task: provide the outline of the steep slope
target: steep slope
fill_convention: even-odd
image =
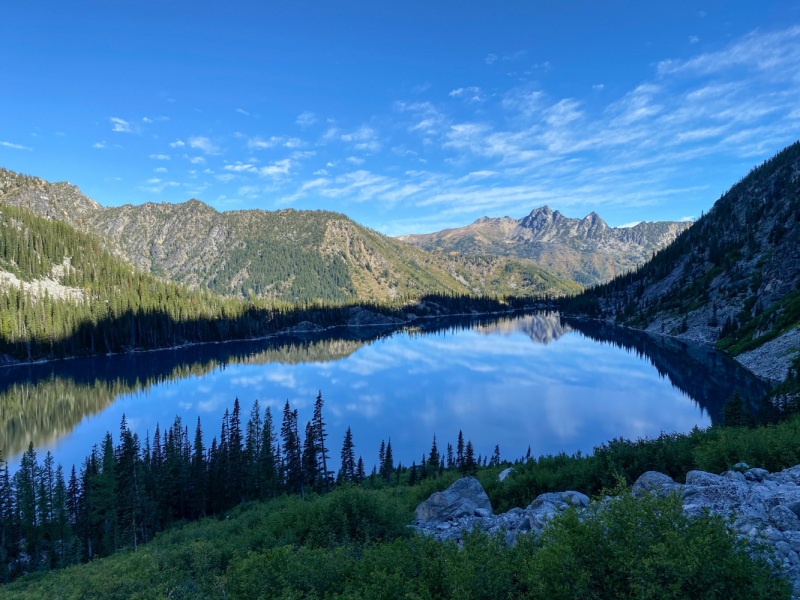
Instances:
[[[798,141],[752,171],[720,198],[706,215],[636,272],[590,290],[564,304],[570,310],[614,319],[624,324],[700,342],[713,343],[759,374],[778,380],[786,379],[792,367],[797,372],[800,343],[800,163],[800,145]]]
[[[666,246],[692,224],[681,222],[644,222],[629,228],[611,228],[594,212],[583,219],[569,218],[545,206],[533,210],[527,217],[517,220],[506,217],[492,219],[484,217],[467,226],[428,234],[399,236],[399,240],[429,250],[454,251],[472,254],[493,254],[518,258],[530,259],[559,276],[571,279],[584,285],[601,283],[628,271],[649,259],[652,253]]]
[[[220,294],[272,298],[295,302],[316,300],[341,301],[352,299],[382,301],[434,292],[486,294],[558,294],[579,292],[580,287],[551,274],[529,261],[505,257],[431,254],[358,225],[343,215],[327,211],[261,210],[219,212],[195,199],[181,204],[151,203],[106,208],[90,199],[69,183],[52,183],[0,169],[0,203],[27,208],[49,218],[63,220],[81,230],[99,235],[112,251],[148,273],[193,287],[203,287]]]

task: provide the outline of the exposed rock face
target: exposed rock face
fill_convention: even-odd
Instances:
[[[595,294],[592,315],[644,329],[654,335],[672,335],[688,341],[713,344],[723,337],[727,340],[725,346],[745,366],[760,376],[780,381],[786,379],[792,362],[798,357],[800,330],[796,315],[800,277],[800,142],[796,142],[753,170],[720,198],[708,212],[653,260],[610,289]]]
[[[629,228],[610,228],[594,211],[583,219],[569,218],[545,206],[533,210],[527,217],[517,220],[506,217],[492,219],[484,217],[467,226],[428,234],[400,236],[398,239],[428,250],[455,251],[478,254],[495,254],[531,259],[541,266],[585,285],[600,283],[629,270],[649,259],[651,253],[666,246],[692,224],[680,222],[644,222]]]
[[[503,481],[508,477],[516,471],[513,467],[508,467],[510,468],[505,469],[499,473],[498,478],[498,480],[502,482]]]
[[[644,473],[634,484],[631,493],[637,497],[650,492],[662,495],[675,494],[682,498],[684,511],[691,516],[701,516],[707,511],[727,517],[733,513],[735,531],[749,539],[754,545],[767,544],[775,550],[779,565],[792,582],[795,598],[800,598],[800,465],[775,473],[741,464],[720,475],[694,470],[687,474],[686,484],[679,484],[666,475],[652,471]],[[460,495],[443,496],[452,489],[478,489],[481,485],[472,478],[459,480],[444,493],[435,494],[417,508],[416,530],[425,535],[431,535],[441,540],[461,541],[466,532],[477,528],[488,533],[503,533],[507,543],[514,544],[518,535],[529,533],[538,535],[553,517],[571,508],[580,511],[589,506],[590,499],[582,493],[572,491],[541,494],[526,509],[518,508],[497,515],[469,512],[468,508],[460,509]]]
[[[480,515],[488,516],[492,514],[491,504],[487,495],[478,481],[473,477],[461,478],[443,492],[436,492],[427,500],[419,504],[415,511],[417,520],[421,522],[442,524],[463,517],[473,517],[480,510]]]

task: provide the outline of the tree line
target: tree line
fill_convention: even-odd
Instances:
[[[41,462],[32,443],[22,456],[19,468],[11,477],[8,463],[0,460],[0,565],[0,583],[26,573],[54,569],[137,548],[173,524],[221,514],[243,502],[273,498],[284,495],[324,494],[341,485],[400,486],[403,473],[403,485],[415,485],[428,478],[436,478],[452,468],[464,475],[474,475],[479,465],[501,464],[499,446],[490,457],[475,456],[473,445],[460,431],[455,449],[450,443],[441,454],[435,436],[430,451],[422,455],[421,463],[407,467],[394,461],[391,440],[380,445],[377,462],[367,475],[361,455],[356,460],[355,444],[350,427],[345,433],[341,451],[341,466],[337,474],[329,468],[330,453],[321,392],[316,398],[312,417],[301,431],[298,414],[286,401],[279,425],[269,406],[262,412],[256,399],[245,424],[238,398],[224,414],[219,435],[206,447],[199,417],[193,435],[178,415],[171,426],[162,430],[159,425],[143,441],[131,429],[123,416],[116,445],[109,432],[78,467],[66,472],[49,451]]]

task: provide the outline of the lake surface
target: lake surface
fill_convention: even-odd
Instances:
[[[163,431],[179,414],[192,433],[199,415],[208,445],[218,435],[223,413],[239,397],[245,422],[255,399],[272,409],[278,430],[285,400],[299,410],[301,426],[311,418],[314,398],[322,390],[330,437],[329,444],[335,469],[345,430],[351,426],[358,455],[362,455],[369,470],[376,461],[380,442],[391,438],[395,460],[408,465],[429,450],[435,433],[441,450],[455,442],[460,429],[485,456],[499,443],[502,458],[521,457],[530,446],[533,455],[590,450],[613,437],[635,438],[707,426],[720,417],[722,405],[736,387],[755,401],[763,395],[766,385],[719,352],[596,322],[566,321],[553,312],[496,318],[422,320],[399,331],[370,327],[336,329],[323,336],[298,333],[264,341],[192,346],[184,349],[64,361],[0,370],[0,449],[16,469],[20,454],[32,440],[40,457],[49,449],[66,468],[80,463],[109,430],[116,441],[122,416],[140,437],[151,436],[158,421]]]

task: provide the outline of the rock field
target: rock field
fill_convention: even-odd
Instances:
[[[800,465],[774,473],[740,463],[721,475],[698,471],[689,471],[685,484],[677,483],[666,475],[652,471],[644,473],[633,485],[631,493],[636,496],[648,493],[663,495],[674,493],[682,498],[684,511],[691,516],[700,516],[705,510],[726,516],[733,514],[735,531],[755,544],[766,544],[772,547],[783,571],[792,582],[794,597],[800,599]],[[417,507],[414,528],[419,532],[439,539],[460,542],[465,532],[477,528],[487,533],[502,533],[509,544],[515,543],[517,536],[532,533],[538,536],[548,520],[572,507],[580,511],[587,508],[592,500],[581,492],[571,491],[541,494],[526,508],[514,508],[503,514],[494,515],[488,497],[477,479],[468,477],[459,480],[443,492],[437,492]]]

